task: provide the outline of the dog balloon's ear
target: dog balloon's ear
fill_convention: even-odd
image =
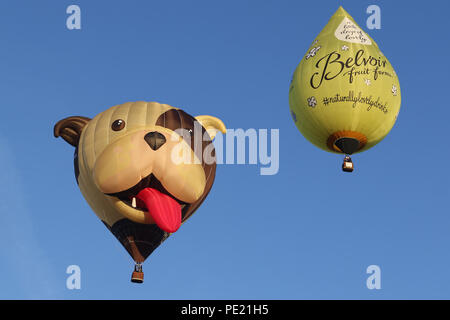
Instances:
[[[215,139],[214,138],[217,133],[217,131],[219,131],[225,134],[226,132],[226,127],[224,123],[219,119],[215,117],[207,115],[201,115],[194,118],[201,123],[201,124],[206,130],[211,138],[211,139]]]
[[[78,146],[79,140],[83,129],[86,125],[91,119],[86,117],[78,116],[72,116],[61,120],[56,123],[54,127],[54,135],[57,139],[57,137],[61,137],[67,142],[76,148]]]

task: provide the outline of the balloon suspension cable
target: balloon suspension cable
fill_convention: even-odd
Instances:
[[[138,283],[143,283],[144,277],[143,269],[142,267],[142,263],[138,262],[136,262],[133,273],[132,272],[131,282]]]
[[[142,272],[142,263],[136,263],[135,266],[135,271],[138,272]]]

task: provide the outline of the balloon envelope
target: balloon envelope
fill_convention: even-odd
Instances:
[[[325,151],[350,154],[367,150],[382,140],[392,128],[397,118],[400,107],[401,98],[399,81],[396,73],[373,39],[363,31],[346,11],[340,7],[314,41],[294,72],[289,91],[289,101],[291,114],[299,131],[313,144]]]

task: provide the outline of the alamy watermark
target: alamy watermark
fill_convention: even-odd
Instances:
[[[81,29],[81,10],[79,6],[77,5],[71,5],[67,7],[66,12],[66,13],[71,15],[67,17],[66,21],[66,25],[67,29],[72,30],[77,29],[77,30]]]
[[[194,130],[190,129],[175,129],[176,135],[172,135],[172,140],[176,141],[181,137],[191,148],[185,148],[184,144],[179,144],[172,150],[171,159],[175,164],[198,164],[202,163],[211,164],[215,163],[220,164],[239,164],[262,165],[260,172],[261,175],[274,175],[278,173],[279,169],[279,129],[258,129],[251,128],[244,131],[244,129],[228,129],[224,139],[222,135],[216,135],[213,143],[203,148],[203,142],[210,141],[210,137],[207,131],[203,132],[201,124],[196,121],[194,124]],[[190,151],[193,150],[194,154]]]
[[[77,290],[81,289],[81,270],[79,266],[77,265],[69,265],[66,270],[66,273],[70,275],[66,280],[66,288],[70,290],[72,290],[77,289]]]
[[[371,5],[367,7],[366,12],[366,13],[371,15],[367,18],[366,24],[367,28],[372,30],[373,29],[381,29],[381,10],[379,6],[377,5]]]
[[[366,273],[371,275],[366,279],[366,285],[369,290],[377,289],[377,290],[381,289],[381,270],[379,266],[377,265],[371,265],[367,267],[366,272]]]

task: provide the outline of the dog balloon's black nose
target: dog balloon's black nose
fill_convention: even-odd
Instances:
[[[165,136],[162,134],[158,132],[150,132],[146,134],[144,138],[147,143],[152,149],[156,151],[158,149],[166,142]]]

